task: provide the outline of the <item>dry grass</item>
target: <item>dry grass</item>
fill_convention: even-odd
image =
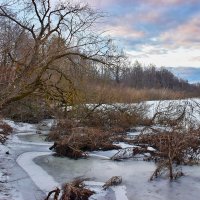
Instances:
[[[141,89],[131,88],[126,86],[120,85],[105,85],[101,86],[93,86],[93,88],[89,91],[92,91],[92,94],[89,94],[90,98],[90,101],[93,100],[92,102],[95,103],[99,102],[110,103],[117,103],[115,102],[122,103],[131,103],[143,101],[154,100],[164,100],[177,99],[189,97],[189,96],[190,95],[185,92],[169,90],[170,89],[153,89],[155,88],[149,89]]]

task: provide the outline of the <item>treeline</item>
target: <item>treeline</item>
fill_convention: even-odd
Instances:
[[[129,86],[136,88],[165,88],[173,90],[186,90],[195,89],[193,85],[189,84],[186,80],[181,79],[177,77],[171,72],[165,68],[161,68],[157,69],[156,68],[155,66],[143,67],[137,62],[136,62],[134,67],[132,68],[127,68],[124,73],[122,77],[122,83]]]
[[[167,69],[163,67],[161,68],[157,68],[156,66],[152,65],[146,66],[142,66],[142,64],[137,61],[133,64],[129,64],[123,67],[117,67],[114,69],[107,69],[102,73],[98,75],[102,78],[100,79],[105,79],[105,77],[112,82],[125,86],[137,89],[167,89],[175,91],[197,92],[200,88],[199,84],[191,84],[186,80],[179,78],[172,73],[172,72]]]

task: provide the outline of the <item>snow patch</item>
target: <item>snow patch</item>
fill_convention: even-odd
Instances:
[[[151,151],[155,151],[157,150],[152,147],[147,147],[147,150]]]
[[[6,145],[1,145],[0,143],[0,153],[7,153],[5,152],[9,151],[8,147],[4,146]]]
[[[89,188],[91,190],[95,192],[96,193],[89,198],[89,199],[94,200],[102,199],[104,197],[108,194],[108,190],[103,190],[102,186],[105,184],[102,182],[88,181],[86,181],[84,182],[88,189]],[[114,191],[116,200],[128,200],[128,199],[126,195],[126,186],[113,186],[109,188],[112,189]]]
[[[93,156],[94,157],[98,157],[104,159],[109,159],[119,151],[117,150],[110,150],[108,151],[94,151],[89,153],[89,155]]]
[[[116,145],[121,147],[122,148],[126,148],[135,147],[135,145],[130,145],[126,143],[122,142],[118,142],[120,143],[113,143]]]
[[[59,186],[59,183],[58,183],[45,171],[39,166],[34,163],[33,160],[34,159],[39,156],[49,155],[53,154],[50,152],[28,152],[21,154],[17,159],[17,163],[24,169],[31,178],[36,185],[43,191],[47,192],[47,193],[52,190]]]
[[[95,192],[95,194],[94,194],[88,199],[92,200],[96,200],[101,199],[106,196],[107,192],[108,191],[103,190],[102,187],[104,184],[103,182],[87,181],[85,181],[86,188],[90,189],[90,190]]]
[[[36,126],[35,124],[23,123],[15,122],[11,120],[2,120],[14,129],[12,130],[15,132],[27,132],[25,133],[30,132],[35,132],[36,130]]]
[[[124,186],[119,186],[115,187],[111,187],[114,192],[115,192],[116,200],[128,200],[127,196],[126,195],[126,187]]]
[[[110,157],[97,154],[89,153],[88,155],[91,157],[95,157],[105,159],[110,159]]]

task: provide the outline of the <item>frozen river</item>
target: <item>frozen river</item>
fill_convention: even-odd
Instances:
[[[44,170],[58,182],[61,183],[67,182],[73,180],[73,178],[81,176],[92,178],[92,180],[97,181],[104,182],[113,176],[122,176],[123,180],[123,184],[126,188],[126,195],[129,200],[195,200],[199,199],[200,191],[200,167],[197,166],[193,167],[184,167],[183,170],[186,176],[182,177],[176,181],[171,182],[167,179],[158,179],[154,181],[147,181],[155,168],[154,163],[141,161],[135,161],[131,160],[119,162],[94,158],[75,160],[70,159],[66,158],[62,158],[51,156],[42,156],[35,159],[34,161],[37,165],[41,166]]]
[[[101,152],[92,152],[92,156],[87,159],[83,159],[75,160],[67,158],[56,157],[52,155],[48,148],[53,144],[45,142],[45,134],[40,135],[36,133],[37,128],[35,125],[23,124],[14,124],[14,122],[10,122],[11,125],[15,127],[15,132],[17,135],[12,136],[7,145],[10,152],[10,157],[2,157],[2,159],[7,159],[6,163],[4,162],[5,167],[10,166],[10,162],[13,166],[9,170],[11,173],[10,178],[11,186],[16,188],[23,195],[17,195],[19,196],[18,200],[27,200],[27,195],[32,194],[29,198],[31,200],[40,200],[39,197],[43,197],[45,193],[57,186],[70,181],[77,177],[85,177],[91,179],[90,186],[99,192],[103,183],[113,176],[122,176],[122,183],[120,186],[112,187],[106,192],[101,191],[102,195],[92,196],[90,200],[148,200],[195,200],[199,199],[200,193],[200,166],[182,166],[183,170],[184,176],[175,181],[170,181],[166,178],[160,178],[151,182],[148,180],[155,169],[155,164],[152,162],[148,162],[133,160],[131,159],[119,162],[110,160],[105,158],[111,156],[117,151]],[[17,198],[7,198],[10,199],[18,199]]]
[[[96,158],[94,155],[87,159],[81,159],[77,160],[49,155],[37,156],[33,159],[33,163],[37,166],[41,167],[42,170],[48,174],[46,176],[52,177],[55,182],[61,185],[72,180],[77,177],[81,177],[90,178],[94,182],[94,186],[96,182],[104,182],[113,176],[122,176],[123,181],[121,190],[125,195],[125,199],[117,198],[122,200],[126,199],[133,200],[181,200],[195,200],[199,198],[200,192],[200,166],[182,166],[185,175],[177,180],[171,182],[166,178],[160,178],[150,182],[149,178],[155,169],[155,164],[152,162],[139,161],[131,159],[119,162],[106,159],[106,156],[112,156],[116,151],[111,151],[107,152],[94,152],[97,156]],[[116,193],[112,188],[102,197],[92,198],[90,199],[109,200],[116,200]],[[22,137],[24,141],[31,142],[40,142],[45,145],[46,143],[41,141],[41,135],[34,135],[30,134]],[[105,157],[101,157],[100,155],[104,155]],[[38,176],[36,172],[34,176]]]

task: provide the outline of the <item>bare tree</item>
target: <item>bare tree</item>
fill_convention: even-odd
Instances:
[[[58,96],[62,96],[63,100],[67,101],[64,94],[69,91],[59,87],[59,83],[64,80],[73,88],[73,84],[69,77],[65,75],[62,63],[67,63],[76,66],[80,66],[80,60],[89,60],[100,65],[108,66],[112,65],[113,59],[118,58],[118,54],[113,56],[109,38],[104,37],[94,29],[95,23],[103,16],[102,13],[93,11],[89,6],[81,3],[71,3],[69,0],[64,3],[58,2],[54,4],[52,0],[17,0],[5,1],[0,4],[0,20],[9,23],[15,29],[16,37],[11,37],[9,46],[5,45],[4,57],[8,58],[6,67],[12,67],[16,72],[12,83],[3,88],[0,93],[0,108],[12,102],[19,100],[33,93],[42,94],[47,94],[50,98],[55,96],[55,91]],[[10,35],[9,30],[4,30],[6,34]],[[56,79],[54,75],[56,73]]]

